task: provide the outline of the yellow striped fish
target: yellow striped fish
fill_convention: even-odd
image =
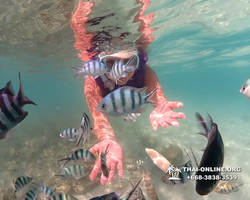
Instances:
[[[218,185],[217,186],[214,190],[216,193],[224,194],[228,194],[239,191],[240,188],[239,187],[243,185],[243,183],[235,182],[225,182],[221,183]]]

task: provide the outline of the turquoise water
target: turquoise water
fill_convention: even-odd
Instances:
[[[147,111],[134,123],[126,123],[121,119],[109,118],[118,140],[122,147],[124,155],[124,177],[120,180],[117,175],[111,185],[100,186],[98,177],[95,182],[90,182],[88,177],[78,180],[71,180],[59,179],[53,176],[60,171],[60,166],[56,161],[68,155],[74,150],[74,143],[62,139],[58,135],[65,129],[71,127],[78,127],[83,112],[90,114],[83,93],[84,80],[81,76],[73,77],[75,72],[70,66],[81,66],[81,61],[74,47],[74,34],[69,24],[70,20],[70,14],[73,9],[74,1],[47,2],[39,3],[39,1],[30,2],[12,1],[8,4],[0,3],[0,10],[3,10],[0,19],[0,53],[0,84],[2,88],[11,79],[15,92],[19,89],[18,71],[20,71],[25,95],[35,102],[38,106],[28,105],[23,108],[30,113],[16,128],[17,129],[7,140],[1,140],[0,167],[0,196],[3,200],[14,199],[12,180],[21,175],[34,176],[34,182],[45,185],[57,191],[73,195],[80,199],[87,199],[113,191],[119,187],[129,184],[129,178],[136,182],[142,176],[133,164],[133,159],[146,159],[145,148],[152,148],[159,151],[170,143],[186,149],[191,145],[198,159],[202,156],[201,150],[206,144],[205,138],[196,134],[198,130],[194,115],[196,111],[204,115],[208,112],[218,125],[224,142],[225,150],[224,166],[238,166],[242,168],[242,172],[238,174],[241,179],[245,183],[238,192],[227,195],[212,193],[204,197],[198,196],[195,191],[195,181],[190,181],[185,188],[168,186],[161,182],[162,174],[148,158],[147,164],[158,195],[160,199],[192,199],[223,200],[240,199],[245,200],[250,198],[249,187],[250,180],[249,157],[250,149],[249,124],[250,116],[249,111],[250,101],[239,92],[240,87],[250,75],[249,62],[250,45],[249,36],[249,19],[250,1],[189,1],[152,1],[144,15],[156,13],[150,28],[155,28],[152,34],[155,38],[149,47],[150,52],[148,64],[156,71],[167,99],[173,101],[180,101],[184,103],[184,107],[177,110],[186,114],[186,119],[179,120],[180,127],[159,128],[157,132],[153,131],[148,120],[152,107],[147,105]],[[128,2],[118,1],[114,3],[109,2],[95,1],[96,5],[91,17],[97,17],[114,11],[120,18],[115,21],[123,29],[112,33],[116,36],[129,29],[132,33],[128,40],[133,41],[141,34],[137,32],[138,23],[133,23],[133,18],[141,7],[132,0]],[[39,18],[41,12],[49,13],[58,24],[58,28],[50,28],[40,23]],[[112,17],[105,20],[98,26],[88,27],[93,31],[97,30],[102,26],[113,22]],[[91,141],[85,148],[90,148],[98,141],[92,136]],[[58,13],[64,13],[64,17],[60,18],[56,17]],[[28,187],[19,194],[23,197]],[[133,12],[128,13],[133,7]]]

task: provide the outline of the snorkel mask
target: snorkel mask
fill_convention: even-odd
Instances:
[[[139,59],[138,52],[136,51],[129,52],[125,51],[121,51],[110,55],[106,55],[102,56],[100,53],[98,56],[101,62],[110,68],[112,68],[113,65],[115,60],[123,60],[123,63],[127,63],[133,56],[134,58],[129,65],[135,67],[133,68],[137,69],[139,65]]]

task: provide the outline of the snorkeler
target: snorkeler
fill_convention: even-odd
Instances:
[[[105,152],[106,147],[109,145],[109,151],[107,154],[107,166],[109,169],[109,176],[107,179],[102,173],[100,181],[102,185],[108,180],[109,184],[113,181],[115,169],[117,166],[119,178],[123,176],[123,169],[122,165],[123,157],[122,148],[116,139],[114,131],[106,115],[96,110],[98,105],[106,95],[118,88],[124,86],[130,86],[138,88],[147,87],[146,92],[148,94],[156,88],[158,88],[152,98],[152,99],[156,104],[149,117],[153,130],[157,130],[158,126],[165,128],[169,125],[175,126],[179,126],[177,119],[181,118],[185,118],[185,114],[176,112],[173,111],[173,108],[179,108],[184,105],[180,102],[171,102],[167,100],[163,92],[157,76],[154,70],[149,66],[145,64],[148,60],[145,45],[137,48],[138,49],[131,51],[121,51],[114,53],[105,53],[100,51],[100,48],[94,48],[101,42],[110,40],[113,38],[107,32],[103,31],[94,36],[85,29],[83,25],[92,22],[88,20],[88,16],[93,8],[94,4],[92,1],[84,2],[85,1],[80,1],[76,10],[72,17],[72,21],[71,26],[75,33],[75,46],[76,50],[80,51],[79,57],[84,61],[98,59],[106,64],[111,69],[116,60],[124,60],[124,64],[135,55],[136,58],[133,63],[137,69],[132,71],[127,72],[127,76],[119,79],[116,84],[108,75],[104,75],[97,78],[90,76],[85,79],[84,92],[88,106],[93,117],[94,121],[94,133],[100,142],[96,144],[88,150],[95,155],[97,152],[99,156],[90,175],[90,179],[93,181],[101,171],[100,153]],[[149,4],[149,0],[140,0],[144,11]],[[149,25],[148,22],[151,21],[147,19],[147,21],[143,21],[142,23]],[[95,23],[101,20],[101,16],[100,18],[96,18]],[[144,12],[140,12],[140,16],[142,16]],[[137,17],[143,20],[142,17]]]

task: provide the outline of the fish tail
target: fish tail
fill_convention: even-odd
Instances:
[[[157,103],[152,100],[153,96],[157,89],[156,87],[154,90],[150,92],[147,96],[144,97],[145,103],[150,104],[157,105],[155,104]]]
[[[135,186],[133,186],[133,188],[129,193],[126,199],[129,199],[133,194],[139,185],[142,179],[142,177]],[[130,183],[133,185],[132,182]]]
[[[200,129],[200,132],[198,134],[202,135],[206,137],[208,137],[209,132],[209,128],[207,124],[201,115],[197,112],[196,111],[195,115],[197,122],[198,120],[198,125]]]
[[[23,106],[27,104],[32,104],[37,106],[37,104],[35,103],[27,97],[25,96],[23,90],[21,80],[21,76],[19,71],[19,90],[17,96],[17,100],[20,106]]]
[[[63,167],[70,161],[70,158],[63,158],[65,159],[58,160],[58,162],[65,161],[65,160],[67,161],[63,164],[62,168]]]
[[[41,186],[36,183],[32,181],[31,182],[31,183],[38,187],[39,187]]]
[[[74,67],[70,67],[78,71],[76,73],[74,76],[74,77],[81,73],[85,73],[83,72],[83,68]]]
[[[199,166],[196,158],[194,154],[191,146],[190,145],[190,149],[194,159],[197,167]]]

